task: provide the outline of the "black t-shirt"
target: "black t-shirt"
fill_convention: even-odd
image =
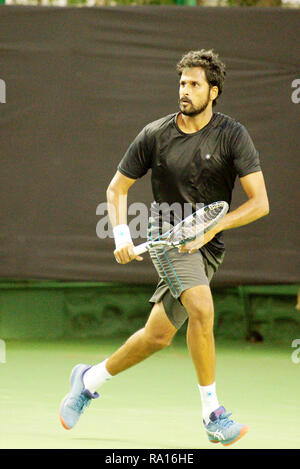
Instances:
[[[150,168],[152,172],[151,177],[153,195],[156,202],[160,204],[164,202],[171,205],[175,203],[190,204],[195,211],[197,204],[208,204],[216,201],[225,200],[230,205],[236,176],[240,177],[261,170],[258,153],[245,127],[229,116],[217,112],[212,115],[210,122],[198,132],[186,134],[178,127],[177,122],[178,113],[168,115],[145,126],[129,147],[118,166],[118,170],[124,175],[133,179],[138,179],[145,175]],[[222,233],[218,233],[212,241],[206,247],[216,253],[225,249],[222,239]]]

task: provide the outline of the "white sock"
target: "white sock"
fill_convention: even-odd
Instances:
[[[89,390],[92,394],[93,393],[105,382],[109,380],[112,376],[107,370],[106,367],[106,363],[108,359],[107,359],[102,362],[98,364],[93,366],[83,374],[83,381],[85,388]]]
[[[218,399],[216,393],[216,383],[214,382],[213,384],[206,386],[202,386],[198,384],[198,385],[200,392],[202,404],[202,415],[204,420],[206,424],[208,423],[210,414],[214,411],[219,407],[219,404]]]

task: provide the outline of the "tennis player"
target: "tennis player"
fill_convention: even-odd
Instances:
[[[246,201],[233,211],[229,211],[221,221],[201,238],[192,241],[180,248],[152,248],[150,254],[157,272],[161,274],[161,264],[168,262],[170,273],[160,280],[150,301],[153,307],[144,328],[132,335],[119,349],[103,362],[93,365],[79,364],[72,370],[70,391],[62,401],[60,408],[60,419],[66,429],[73,428],[86,406],[98,395],[97,391],[103,383],[170,344],[178,329],[188,319],[187,334],[187,345],[195,368],[200,394],[204,428],[210,441],[227,445],[234,443],[248,431],[248,426],[232,420],[217,396],[215,378],[215,348],[213,327],[214,308],[210,282],[224,257],[223,231],[245,225],[269,214],[269,204],[258,153],[245,127],[234,119],[213,109],[223,89],[223,84],[226,74],[225,65],[213,50],[201,50],[186,53],[176,65],[179,76],[179,112],[168,115],[145,126],[133,141],[120,163],[107,191],[110,218],[113,228],[116,246],[114,255],[117,262],[123,264],[143,258],[134,254],[134,247],[127,222],[127,193],[137,179],[142,178],[151,168],[152,174],[152,189],[155,202],[159,204],[190,204],[194,210],[199,203],[207,204],[224,199],[230,206],[235,181],[238,176],[246,196]]]

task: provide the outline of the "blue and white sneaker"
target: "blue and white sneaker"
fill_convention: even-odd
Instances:
[[[99,397],[99,393],[92,393],[84,387],[83,376],[86,371],[92,367],[89,365],[79,364],[74,367],[71,373],[70,380],[71,387],[69,392],[63,399],[60,406],[59,412],[60,420],[64,428],[68,430],[72,429],[78,421],[81,415],[84,411],[90,404],[91,400]]]
[[[210,419],[208,424],[203,423],[209,440],[213,443],[221,443],[225,446],[230,445],[234,443],[247,433],[249,429],[248,425],[240,424],[230,419],[229,418],[232,413],[226,413],[225,407],[221,406],[210,414]]]

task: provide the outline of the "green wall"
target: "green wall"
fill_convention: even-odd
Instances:
[[[46,339],[102,337],[110,337],[131,334],[143,326],[150,312],[151,307],[148,300],[152,293],[154,285],[132,286],[97,283],[53,282],[34,281],[30,282],[0,282],[0,339]],[[297,286],[273,287],[243,287],[227,289],[213,290],[215,309],[215,338],[236,339],[247,339],[253,341],[263,340],[281,343],[300,337],[300,312],[295,309]],[[186,325],[179,331],[184,335]]]

